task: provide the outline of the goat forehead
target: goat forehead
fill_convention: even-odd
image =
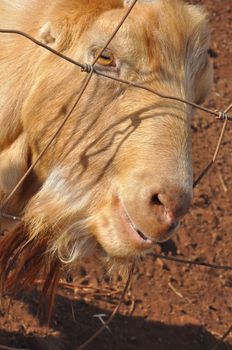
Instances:
[[[180,3],[181,10],[167,1],[165,7],[159,0],[153,4],[139,4],[135,7],[121,27],[119,32],[114,38],[112,42],[109,46],[118,49],[121,53],[131,52],[131,50],[142,52],[144,57],[144,49],[149,51],[147,54],[151,57],[162,48],[162,52],[167,46],[171,46],[176,50],[178,55],[189,43],[189,41],[196,41],[196,37],[194,37],[194,33],[201,33],[203,29],[204,16],[199,10],[199,16],[191,15],[191,12],[187,5]],[[92,41],[99,45],[104,46],[126,11],[121,9],[115,9],[104,13],[98,17],[91,27],[88,35]]]
[[[144,16],[139,16],[137,19],[137,14],[127,18],[127,19],[120,29],[119,33],[116,35],[108,47],[109,50],[112,50],[117,57],[122,60],[130,66],[135,64],[135,66],[142,64],[147,64],[148,58],[154,58],[156,50],[155,31],[156,26],[155,23],[155,15],[153,11],[151,15],[144,13]],[[85,35],[85,46],[92,47],[104,47],[106,43],[121,19],[124,13],[122,10],[113,10],[100,16]],[[136,21],[140,30],[136,30],[135,23]],[[147,14],[149,18],[149,25],[146,20]]]
[[[149,29],[151,36],[153,32],[156,25],[158,24],[157,19],[157,14],[155,10],[148,9],[145,7],[140,8],[141,6],[138,7],[141,9],[137,9],[129,15],[125,22],[122,25],[118,34],[113,40],[116,41],[122,39],[131,39],[130,34],[133,33],[134,39],[138,38],[144,34],[144,29]],[[125,13],[125,10],[118,9],[106,12],[99,16],[94,24],[93,23],[92,29],[96,34],[98,33],[104,38],[110,39],[109,37],[117,26]],[[139,26],[139,30],[135,30],[137,25]]]

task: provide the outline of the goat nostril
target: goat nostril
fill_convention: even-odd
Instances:
[[[158,206],[163,205],[160,199],[159,200],[159,195],[158,194],[154,194],[151,198],[151,204],[154,205],[160,205]]]

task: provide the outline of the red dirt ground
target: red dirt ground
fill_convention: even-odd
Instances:
[[[232,272],[223,271],[168,262],[149,256],[137,266],[133,279],[132,287],[127,295],[118,315],[110,326],[110,331],[107,330],[86,349],[91,350],[212,350],[218,339],[232,323]],[[29,294],[24,294],[11,301],[11,306],[8,311],[9,298],[4,299],[0,312],[0,344],[33,350],[74,350],[102,325],[95,315],[102,314],[110,315],[119,297],[119,291],[124,287],[119,277],[114,276],[111,281],[104,277],[99,267],[90,266],[80,267],[75,278],[75,288],[69,291],[63,287],[58,295],[50,329],[40,326],[36,312],[38,296],[36,290]],[[194,191],[194,200],[191,210],[184,220],[180,229],[173,239],[155,250],[176,257],[232,265],[232,241],[231,237],[232,217],[232,159],[231,155],[232,139],[232,124],[229,123],[217,164],[210,173]],[[213,91],[206,104],[209,108],[223,110],[232,102],[232,47],[231,43],[232,29],[232,0],[203,0],[191,2],[203,3],[209,11],[212,40],[211,45],[215,74]],[[192,124],[193,136],[194,170],[195,176],[200,173],[201,169],[211,160],[222,124],[211,116],[198,111]],[[232,335],[220,346],[221,350],[232,349]]]

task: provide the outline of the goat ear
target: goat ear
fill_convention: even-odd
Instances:
[[[56,36],[53,30],[52,26],[50,22],[47,22],[40,28],[39,33],[39,39],[42,43],[47,45],[54,44],[56,40]]]
[[[1,191],[6,194],[6,195],[10,193],[27,170],[28,166],[29,148],[26,135],[27,134],[23,133],[6,149],[0,153],[0,193]]]

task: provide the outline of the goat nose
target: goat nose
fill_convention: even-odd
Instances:
[[[119,194],[128,217],[133,226],[138,232],[142,233],[141,237],[146,237],[154,242],[162,242],[170,238],[174,230],[178,225],[181,217],[185,215],[191,205],[192,197],[192,190],[191,181],[186,181],[182,176],[181,181],[168,181],[165,179],[160,179],[156,182],[152,176],[145,177],[136,177],[124,187],[124,191]]]
[[[192,192],[182,189],[175,188],[169,189],[167,187],[165,191],[158,191],[161,193],[152,194],[150,202],[151,206],[155,209],[159,209],[156,207],[163,207],[167,222],[170,226],[174,228],[179,218],[185,215],[189,208],[191,204],[192,198]]]

